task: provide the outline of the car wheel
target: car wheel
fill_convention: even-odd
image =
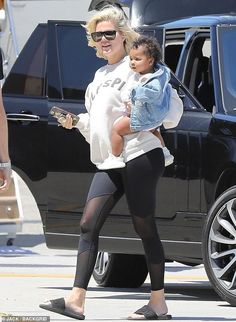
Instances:
[[[215,202],[209,212],[203,232],[203,258],[206,272],[211,283],[216,292],[219,294],[222,299],[230,303],[231,305],[236,306],[236,273],[235,269],[236,265],[236,185],[223,193]]]
[[[144,282],[147,276],[148,272],[145,257],[142,255],[112,254],[104,252],[99,252],[97,258],[93,274],[94,279],[98,285],[106,287],[124,287],[133,288],[141,286]]]

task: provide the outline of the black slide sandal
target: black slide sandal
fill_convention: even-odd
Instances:
[[[152,308],[147,305],[146,305],[139,309],[135,312],[133,313],[137,315],[137,317],[129,317],[128,320],[171,320],[172,318],[173,317],[169,314],[157,315],[152,309]]]
[[[72,310],[66,308],[65,306],[65,302],[64,298],[57,298],[59,299],[50,300],[46,302],[39,305],[40,308],[56,313],[69,317],[80,320],[84,320],[85,318],[86,317],[82,314],[75,312]]]

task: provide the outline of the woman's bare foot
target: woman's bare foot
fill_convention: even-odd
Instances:
[[[65,304],[66,308],[72,310],[72,311],[77,313],[84,314],[84,308],[85,302],[86,290],[81,288],[78,288],[74,287],[71,292],[69,296],[65,298]]]

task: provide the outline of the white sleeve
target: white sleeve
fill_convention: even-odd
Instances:
[[[180,120],[183,113],[183,103],[175,89],[171,87],[171,93],[170,98],[169,111],[163,122],[163,126],[167,129],[176,127],[178,124]]]
[[[79,120],[75,127],[75,128],[79,129],[79,130],[89,144],[90,142],[90,119],[89,112],[91,104],[90,85],[92,84],[89,84],[86,90],[85,97],[85,106],[88,112],[86,113],[82,113],[77,116],[79,116]]]

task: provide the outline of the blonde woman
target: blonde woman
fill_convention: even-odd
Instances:
[[[125,193],[135,229],[142,241],[146,256],[151,282],[151,291],[149,303],[128,317],[128,319],[171,319],[166,305],[164,293],[164,265],[165,261],[163,249],[157,230],[154,217],[156,200],[156,189],[157,183],[164,170],[164,157],[160,140],[149,131],[131,134],[124,138],[124,157],[126,164],[126,168],[99,171],[94,175],[88,195],[83,215],[80,224],[80,235],[76,273],[73,288],[68,297],[48,301],[40,305],[41,308],[78,319],[84,319],[85,300],[87,287],[94,268],[98,250],[99,233],[109,213],[121,197]],[[93,82],[87,87],[85,102],[87,113],[79,115],[80,120],[76,126],[84,136],[90,145],[91,161],[98,167],[108,156],[111,146],[110,138],[112,126],[116,120],[124,116],[126,112],[121,98],[122,90],[125,84],[134,72],[130,69],[128,54],[133,41],[140,36],[131,29],[123,11],[115,7],[107,7],[95,15],[86,25],[89,45],[95,48],[98,56],[107,60],[107,64],[96,71]],[[72,129],[72,119],[68,114],[66,120],[62,125],[68,129]],[[167,122],[177,121],[169,118]]]

